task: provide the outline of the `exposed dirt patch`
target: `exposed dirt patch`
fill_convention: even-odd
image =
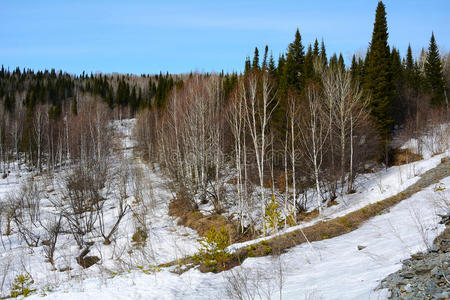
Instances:
[[[389,165],[392,166],[397,166],[411,163],[417,161],[422,160],[424,156],[417,154],[413,153],[410,149],[405,149],[395,148],[397,149],[392,149],[389,154]]]
[[[193,208],[181,198],[176,199],[172,199],[169,205],[169,215],[174,216],[179,218],[177,224],[191,228],[197,231],[200,236],[205,236],[205,235],[211,227],[220,228],[225,227],[229,234],[231,243],[243,242],[255,238],[249,234],[245,234],[238,232],[239,224],[228,219],[222,215],[218,214],[204,215],[197,208]]]

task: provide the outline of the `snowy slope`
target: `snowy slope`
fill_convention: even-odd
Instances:
[[[151,168],[132,153],[135,143],[131,135],[136,120],[125,120],[113,122],[121,142],[121,148],[114,160],[117,167],[124,158],[131,161],[131,167],[142,169],[143,181],[152,191],[143,196],[152,203],[147,222],[149,236],[147,244],[142,251],[135,251],[130,242],[135,226],[131,214],[127,215],[120,227],[116,247],[102,245],[101,240],[93,246],[92,254],[101,257],[101,263],[86,270],[81,269],[73,260],[79,251],[70,236],[62,237],[58,243],[57,267],[71,266],[69,273],[51,269],[51,265],[44,260],[41,246],[32,250],[19,242],[17,235],[3,236],[4,246],[0,246],[0,285],[4,270],[8,270],[3,291],[8,291],[10,282],[16,274],[28,272],[32,275],[38,292],[30,298],[35,300],[45,293],[49,299],[90,299],[94,297],[101,299],[223,299],[231,289],[230,284],[241,283],[237,289],[246,290],[248,296],[279,298],[280,277],[282,281],[282,294],[284,299],[384,299],[387,291],[373,291],[381,279],[400,268],[400,261],[421,250],[443,229],[437,226],[438,197],[449,196],[448,192],[437,193],[430,187],[395,206],[388,213],[375,217],[353,232],[336,238],[312,243],[312,247],[306,244],[295,247],[279,257],[248,258],[243,265],[219,274],[208,273],[204,274],[194,268],[180,275],[172,273],[170,269],[163,269],[154,273],[140,270],[140,266],[154,265],[178,259],[195,252],[199,246],[197,233],[191,229],[176,225],[176,218],[168,216],[168,205],[172,196],[158,168]],[[369,204],[396,194],[419,179],[420,174],[438,165],[442,157],[449,154],[442,154],[422,161],[362,176],[357,183],[357,193],[337,198],[338,205],[327,208],[324,212],[324,219],[343,215]],[[4,200],[6,195],[14,192],[31,173],[14,171],[7,179],[0,180],[0,201]],[[230,246],[231,250],[260,240],[256,240]],[[40,178],[47,191],[51,191],[49,183]],[[106,221],[112,223],[114,214],[112,209]],[[57,197],[57,192],[46,192],[46,197]],[[322,219],[317,219],[298,226],[308,226]],[[118,263],[116,258],[121,252],[123,262]],[[450,177],[442,181],[450,188]],[[358,245],[368,246],[360,251],[356,250]],[[299,227],[292,227],[283,232],[294,230]],[[131,194],[129,202],[134,202]]]
[[[279,269],[281,264],[283,282],[282,289],[283,299],[383,299],[387,297],[387,290],[374,291],[381,279],[401,268],[401,260],[408,258],[412,254],[426,249],[426,244],[431,242],[443,228],[438,222],[439,196],[449,197],[450,193],[446,191],[439,195],[430,187],[399,203],[387,213],[376,217],[366,223],[360,228],[348,234],[331,239],[312,243],[312,248],[306,244],[297,246],[282,254],[279,259],[271,257],[249,258],[239,267],[219,274],[201,273],[197,270],[191,270],[181,275],[177,275],[165,270],[149,275],[136,271],[106,280],[102,278],[92,278],[79,282],[70,281],[54,292],[49,294],[48,299],[212,299],[221,299],[226,295],[228,278],[239,273],[247,276],[250,293],[256,295],[257,291],[263,295],[271,294],[272,298],[279,298]],[[450,187],[450,176],[441,182]],[[367,246],[362,251],[357,250],[358,245]],[[38,299],[37,295],[29,299]],[[424,227],[424,233],[419,227]]]

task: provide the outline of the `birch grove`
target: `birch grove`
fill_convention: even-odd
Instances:
[[[368,100],[351,78],[349,71],[337,68],[323,67],[319,73],[320,83],[309,83],[304,93],[291,93],[286,104],[284,132],[273,132],[274,113],[277,109],[280,101],[274,88],[269,73],[263,70],[250,72],[240,77],[233,91],[228,98],[224,98],[222,91],[222,78],[216,74],[206,75],[193,74],[182,86],[172,91],[164,110],[140,113],[137,123],[137,132],[141,150],[148,156],[152,164],[159,164],[170,179],[170,186],[175,198],[183,198],[189,209],[195,211],[201,205],[211,203],[216,213],[226,212],[233,204],[240,233],[254,225],[264,232],[264,218],[269,201],[273,196],[283,209],[284,226],[288,226],[288,216],[295,224],[299,212],[306,211],[313,207],[322,214],[323,208],[333,199],[338,187],[340,193],[352,192],[354,179],[364,168],[364,164],[374,157],[372,152],[367,149],[374,146],[364,134],[373,132],[365,111]],[[338,168],[339,183],[330,184],[330,174]],[[274,182],[284,177],[283,191],[279,189]],[[315,198],[314,204],[308,203],[307,198]],[[285,195],[277,200],[277,194]],[[266,186],[270,180],[271,187]]]

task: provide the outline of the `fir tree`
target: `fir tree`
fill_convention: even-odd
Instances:
[[[281,87],[283,78],[284,69],[286,60],[284,54],[281,54],[278,60],[278,64],[276,72],[276,80],[278,87]]]
[[[245,62],[245,66],[244,73],[246,74],[250,71],[251,67],[251,62],[249,57],[247,55]]]
[[[400,96],[399,91],[403,90],[404,83],[404,79],[403,66],[402,66],[400,54],[394,46],[391,53],[391,69],[393,82],[396,89],[393,90],[392,101],[392,117],[396,124],[401,124],[404,120],[406,108],[404,103],[405,101]]]
[[[71,110],[74,115],[77,115],[78,114],[77,101],[76,97],[73,97],[71,105]]]
[[[255,47],[253,60],[252,64],[252,68],[255,69],[259,69],[259,51],[257,47]]]
[[[335,53],[330,57],[329,64],[330,68],[337,68],[338,64],[338,59],[336,53]]]
[[[283,74],[283,84],[282,88],[283,90],[283,94],[287,93],[288,89],[293,88],[300,92],[303,89],[305,80],[304,67],[305,60],[304,47],[301,40],[301,36],[299,30],[297,29],[295,34],[295,38],[293,42],[289,44],[286,60],[284,67]]]
[[[340,53],[338,60],[338,66],[344,70],[345,70],[345,64],[342,53]]]
[[[430,90],[431,96],[431,101],[432,105],[437,106],[442,104],[446,101],[445,92],[445,84],[439,52],[437,45],[435,40],[434,33],[432,33],[428,50],[428,53],[425,64],[425,72],[427,88]]]
[[[274,61],[272,53],[270,55],[268,66],[269,73],[274,77],[276,76],[276,70],[275,61]]]
[[[404,73],[405,81],[408,87],[417,93],[422,87],[421,73],[418,64],[414,60],[412,54],[411,46],[409,44],[408,47],[407,52],[404,69]]]
[[[15,107],[15,99],[14,94],[11,94],[7,93],[5,97],[4,104],[4,106],[5,110],[11,113],[14,111]]]
[[[268,47],[266,44],[265,48],[263,60],[262,64],[262,68],[264,71],[267,67],[267,59],[268,51]]]
[[[328,62],[327,60],[327,57],[325,45],[323,40],[322,38],[320,52],[320,57],[322,61],[326,66]]]
[[[364,85],[371,97],[371,101],[369,106],[371,114],[377,125],[379,133],[383,139],[386,147],[390,139],[393,125],[392,110],[392,104],[394,92],[394,87],[392,75],[390,51],[388,43],[388,32],[385,8],[384,4],[380,1],[377,6],[373,33],[371,42],[366,61],[364,73]]]
[[[353,82],[357,82],[359,79],[359,68],[358,64],[356,60],[356,56],[354,54],[352,57],[352,61],[350,69],[350,72],[352,76]]]
[[[405,68],[406,74],[412,74],[414,67],[414,63],[412,55],[412,52],[410,44],[408,46],[406,59],[405,64]]]
[[[306,81],[313,78],[314,76],[314,60],[312,47],[313,46],[309,45],[307,53],[305,57],[305,70],[304,72]]]
[[[314,58],[318,58],[320,54],[319,45],[317,38],[316,38],[314,43],[313,54]]]

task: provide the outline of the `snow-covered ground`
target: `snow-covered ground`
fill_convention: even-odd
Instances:
[[[380,280],[401,267],[400,261],[425,248],[443,229],[437,225],[440,199],[450,196],[448,191],[435,192],[431,186],[403,201],[388,212],[372,219],[353,232],[335,238],[297,246],[278,257],[247,258],[242,265],[231,270],[217,274],[199,272],[196,268],[179,275],[171,272],[173,267],[157,270],[149,266],[174,260],[196,252],[199,246],[197,233],[191,229],[176,225],[176,218],[168,216],[168,205],[173,196],[169,192],[164,179],[157,168],[152,169],[133,154],[134,141],[131,135],[135,119],[114,122],[122,147],[115,158],[114,167],[118,167],[122,160],[129,160],[131,169],[139,169],[142,176],[142,182],[147,192],[143,196],[150,205],[149,214],[146,223],[149,235],[146,246],[138,249],[130,244],[136,225],[131,213],[125,217],[117,235],[116,246],[102,244],[100,238],[92,237],[96,242],[90,254],[101,257],[101,263],[86,270],[77,265],[74,258],[79,251],[70,236],[60,238],[55,260],[58,269],[66,266],[73,269],[68,272],[53,270],[42,254],[42,246],[31,249],[22,243],[17,235],[2,236],[3,245],[0,244],[0,285],[4,294],[9,291],[11,281],[16,275],[27,272],[32,275],[37,292],[30,299],[40,298],[45,293],[49,299],[198,299],[226,298],[227,294],[240,291],[249,298],[279,298],[280,280],[283,299],[385,299],[387,291],[374,291]],[[338,205],[325,208],[323,218],[286,229],[284,233],[325,219],[344,215],[367,205],[394,195],[417,181],[424,172],[435,167],[448,152],[418,162],[360,176],[356,183],[357,193],[337,198]],[[0,204],[33,174],[14,171],[5,179],[0,179]],[[58,197],[58,193],[50,187],[59,185],[35,175],[37,181],[46,188],[43,198]],[[230,246],[230,250],[261,241],[256,240]],[[114,222],[114,208],[107,215],[106,222]],[[450,177],[441,182],[450,188]],[[127,203],[134,203],[134,197],[131,192]],[[128,184],[131,191],[134,177],[130,177]],[[366,246],[363,250],[358,250],[357,245]],[[43,206],[49,203],[43,199]]]
[[[166,182],[156,169],[151,169],[139,159],[132,155],[134,142],[131,136],[135,120],[125,120],[113,124],[120,139],[122,148],[118,152],[117,157],[113,158],[112,168],[118,169],[125,160],[129,162],[127,166],[131,170],[127,188],[129,195],[127,201],[131,208],[131,212],[126,215],[120,225],[114,245],[104,245],[98,232],[94,232],[88,240],[95,242],[89,254],[101,257],[101,263],[85,270],[78,265],[74,257],[79,256],[80,250],[69,233],[58,236],[57,249],[55,253],[55,264],[56,270],[44,259],[44,246],[29,248],[22,240],[14,229],[12,234],[7,236],[0,232],[0,296],[7,295],[10,290],[11,283],[17,275],[27,273],[31,275],[39,289],[50,289],[64,282],[81,281],[86,278],[109,276],[112,272],[118,273],[144,265],[154,265],[175,260],[196,252],[199,246],[198,240],[199,236],[194,230],[177,225],[176,219],[168,215],[168,204],[173,197],[166,187]],[[22,187],[30,185],[29,179],[33,177],[35,182],[43,192],[41,196],[40,205],[43,212],[40,216],[44,224],[51,217],[52,207],[50,199],[57,199],[62,197],[59,188],[63,185],[61,181],[64,174],[57,174],[52,178],[13,168],[8,177],[0,180],[0,211],[2,204],[6,204],[9,196],[16,195]],[[134,247],[132,243],[132,236],[135,231],[136,223],[133,213],[143,209],[135,204],[135,198],[133,191],[137,172],[142,175],[141,184],[143,202],[147,203],[148,211],[145,220],[148,236],[145,246]],[[112,200],[105,203],[105,223],[107,228],[112,228],[115,221],[116,212],[114,200],[118,193],[117,188],[113,186],[107,197]],[[0,227],[5,232],[6,224],[6,215],[2,214],[3,220],[0,215]],[[67,268],[71,270],[64,272],[59,271]]]
[[[264,297],[269,294],[274,298],[279,298],[280,276],[281,271],[283,299],[386,299],[388,292],[384,290],[375,290],[381,279],[401,268],[401,261],[416,252],[426,250],[426,247],[443,228],[438,222],[439,198],[450,196],[448,191],[436,192],[430,187],[393,207],[389,212],[373,218],[353,232],[331,239],[296,246],[278,258],[271,257],[249,258],[241,265],[231,270],[217,274],[200,272],[194,268],[178,276],[166,269],[150,274],[146,274],[138,270],[109,279],[99,278],[90,278],[81,282],[73,281],[66,283],[47,297],[51,299],[223,299],[231,289],[229,284],[239,281],[243,293],[258,298],[258,292]],[[450,186],[450,176],[441,182],[446,186]],[[241,278],[246,278],[247,292]],[[358,250],[357,245],[366,246],[363,250]],[[34,296],[29,299],[40,298]]]
[[[357,179],[355,185],[357,192],[353,194],[344,194],[340,195],[335,200],[338,204],[323,209],[323,215],[308,222],[304,222],[296,226],[290,227],[275,234],[250,241],[230,245],[228,249],[230,251],[250,245],[255,244],[281,234],[294,231],[315,224],[324,220],[331,219],[342,216],[368,205],[395,195],[413,184],[419,180],[421,174],[435,167],[440,163],[442,158],[448,156],[448,152],[442,154],[430,157],[427,159],[399,166],[390,167],[386,170],[381,170],[375,173],[369,174],[361,174]],[[316,201],[310,201],[311,205],[310,210],[316,209]]]

